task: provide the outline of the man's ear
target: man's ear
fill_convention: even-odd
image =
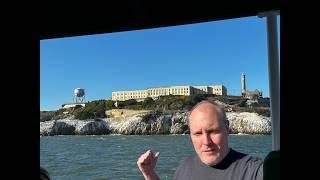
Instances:
[[[229,120],[226,120],[225,123],[228,128],[229,126]]]
[[[230,131],[229,124],[229,120],[226,120],[225,122],[225,126],[227,130],[228,134]]]

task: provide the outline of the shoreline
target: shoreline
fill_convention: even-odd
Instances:
[[[40,136],[69,135],[185,135],[189,134],[188,119],[188,113],[173,113],[171,114],[159,114],[161,115],[154,114],[142,116],[136,115],[127,117],[120,121],[114,118],[90,119],[85,120],[69,119],[49,120],[51,121],[40,122]],[[227,118],[230,123],[229,127],[230,129],[229,134],[244,135],[260,135],[258,134],[267,135],[271,135],[271,121],[269,117],[261,116],[255,113],[246,113],[248,112],[236,113],[227,113]]]
[[[45,136],[41,136],[40,134],[40,138],[45,137],[49,137],[66,136],[82,136],[80,137],[91,136],[89,137],[94,136],[186,136],[190,134],[160,134],[144,135],[134,135],[118,134],[103,134],[101,135],[59,135]],[[271,134],[249,134],[240,133],[236,134],[228,134],[231,136],[271,136]]]

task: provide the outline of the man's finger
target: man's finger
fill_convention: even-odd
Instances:
[[[137,162],[141,164],[142,163],[146,162],[149,158],[150,154],[150,150],[147,151],[139,157]]]
[[[157,160],[160,155],[160,152],[157,152],[155,155],[155,159]]]

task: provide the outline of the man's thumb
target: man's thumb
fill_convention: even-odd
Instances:
[[[155,155],[156,161],[160,155],[160,152],[157,152]]]

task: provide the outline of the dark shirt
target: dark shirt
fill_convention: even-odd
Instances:
[[[261,159],[257,158],[235,151],[230,148],[228,155],[218,164],[213,166],[209,166],[203,163],[200,159],[196,154],[190,156],[181,162],[175,173],[174,180],[219,180],[263,180],[263,162]]]

